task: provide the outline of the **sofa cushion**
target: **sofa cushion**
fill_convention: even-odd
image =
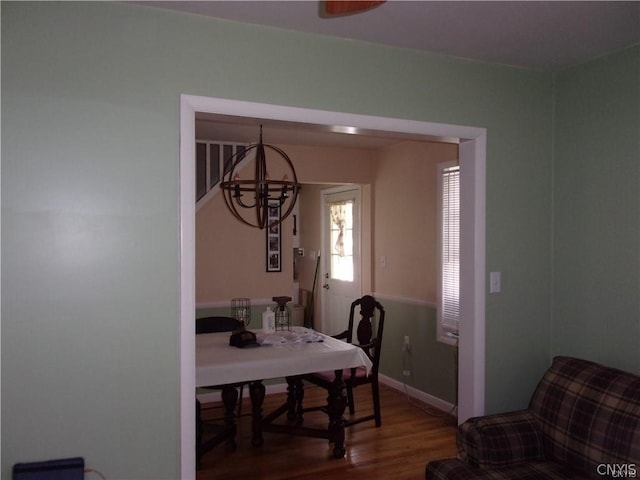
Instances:
[[[532,397],[529,409],[537,419],[546,457],[591,474],[602,464],[640,464],[640,377],[614,368],[605,367],[589,361],[567,357],[556,357],[552,365],[543,377]]]
[[[544,459],[542,444],[538,431],[536,419],[527,410],[472,418],[458,427],[457,442],[460,459],[476,467],[487,468],[511,465],[517,463],[534,461]]]

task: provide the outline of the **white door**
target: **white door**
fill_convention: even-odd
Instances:
[[[323,235],[321,259],[322,269],[321,273],[322,285],[322,331],[327,334],[334,335],[347,329],[350,304],[361,295],[360,227],[360,187],[351,185],[331,188],[323,191],[323,213],[322,217]]]

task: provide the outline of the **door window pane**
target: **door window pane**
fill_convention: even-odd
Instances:
[[[330,265],[331,270],[330,274],[332,279],[354,282],[353,239],[353,201],[347,201],[345,202],[336,202],[329,205],[331,222],[330,233],[331,248],[330,253],[331,260]]]

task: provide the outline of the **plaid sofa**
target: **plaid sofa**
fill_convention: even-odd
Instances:
[[[579,359],[567,357],[556,357],[538,385],[526,410],[472,418],[459,426],[457,436],[458,458],[433,461],[426,466],[426,480],[461,480],[465,479],[518,480],[640,478],[640,376]]]

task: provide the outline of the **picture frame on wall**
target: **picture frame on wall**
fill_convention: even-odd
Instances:
[[[269,204],[267,220],[266,237],[266,272],[281,272],[282,268],[281,234],[280,211],[280,204],[277,202],[273,202]]]

